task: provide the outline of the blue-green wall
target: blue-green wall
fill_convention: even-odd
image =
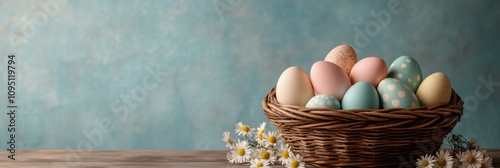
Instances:
[[[345,43],[355,47],[359,58],[378,55],[389,63],[399,56],[410,55],[419,61],[425,76],[437,71],[448,74],[456,91],[466,100],[465,115],[454,131],[468,137],[474,137],[482,147],[500,148],[500,86],[485,87],[479,78],[500,82],[500,1],[411,0],[391,1],[318,1],[278,0],[274,1],[254,0],[241,1],[209,0],[147,1],[59,0],[21,1],[0,1],[0,57],[1,77],[0,95],[6,95],[6,75],[7,53],[17,54],[17,98],[20,109],[16,117],[17,149],[75,149],[84,145],[101,150],[134,149],[223,149],[222,132],[226,130],[233,131],[235,123],[240,121],[256,126],[265,119],[260,102],[266,94],[275,84],[282,71],[290,66],[300,66],[308,72],[314,62],[322,59],[334,46]],[[6,149],[8,117],[3,111],[0,117],[1,147]],[[386,25],[381,23],[372,14],[384,12],[391,16]],[[124,103],[122,97],[129,97],[132,93],[131,103]],[[55,3],[45,10],[43,3]],[[366,34],[366,38],[359,37],[357,30]],[[5,109],[6,101],[1,101],[0,108]],[[97,130],[102,133],[102,138],[93,133]],[[90,140],[83,132],[91,132]]]

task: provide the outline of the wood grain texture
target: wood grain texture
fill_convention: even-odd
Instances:
[[[38,150],[34,151],[18,151],[16,154],[16,161],[7,160],[7,151],[0,151],[0,168],[17,167],[29,168],[48,167],[60,168],[69,167],[106,167],[110,168],[117,167],[161,167],[165,168],[198,167],[214,167],[237,168],[250,167],[247,165],[229,164],[225,158],[227,151],[87,151],[78,153],[65,151],[53,150]],[[500,167],[500,150],[489,150],[488,153],[493,159],[493,163],[494,167]],[[272,167],[285,167],[280,165],[276,165]]]
[[[229,164],[225,158],[227,151],[94,151],[78,152],[80,153],[55,150],[38,150],[34,151],[18,151],[16,154],[16,161],[11,161],[7,159],[7,152],[1,151],[0,167],[52,167],[56,168],[71,167],[165,167],[169,168],[184,167],[224,167],[231,168],[248,167],[248,165]]]

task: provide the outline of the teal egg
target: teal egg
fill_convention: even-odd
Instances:
[[[320,94],[313,97],[308,101],[305,107],[308,108],[318,108],[335,109],[340,109],[340,104],[338,100],[333,96],[324,94]]]
[[[342,101],[342,109],[347,109],[345,110],[354,109],[379,109],[379,105],[380,103],[378,94],[376,90],[373,85],[367,82],[363,81],[361,81],[351,86],[345,94]]]
[[[413,58],[409,56],[401,56],[394,60],[393,62],[390,66],[389,68],[387,77],[390,78],[398,79],[399,80],[411,88],[411,90],[415,93],[423,79],[422,78],[422,72],[420,67],[417,61]]]
[[[401,81],[393,78],[386,78],[381,81],[378,85],[377,90],[378,91],[383,108],[413,108],[419,106],[419,102],[415,94],[410,87],[405,84]]]

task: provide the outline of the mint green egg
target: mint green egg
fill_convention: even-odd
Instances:
[[[308,101],[305,107],[308,108],[318,108],[335,109],[340,109],[340,104],[338,100],[333,96],[324,94],[320,94],[313,97]]]
[[[380,97],[381,105],[382,103],[383,108],[413,108],[419,106],[419,102],[415,94],[410,87],[405,84],[401,81],[393,78],[384,78],[378,85],[377,90]]]
[[[354,109],[379,109],[379,105],[380,103],[378,94],[376,90],[373,85],[367,82],[363,81],[359,82],[358,82],[351,86],[345,94],[342,100],[342,109],[347,109],[345,110]]]
[[[390,66],[388,70],[388,73],[387,77],[390,78],[398,79],[399,80],[411,88],[411,90],[415,93],[423,79],[422,78],[422,72],[420,67],[417,61],[413,58],[409,56],[401,56],[394,60],[393,62]]]

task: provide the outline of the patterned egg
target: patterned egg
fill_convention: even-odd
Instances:
[[[417,90],[422,81],[422,73],[421,69],[419,65],[415,59],[409,56],[400,56],[400,57],[393,61],[393,62],[390,66],[387,77],[390,78],[398,79],[411,88],[411,90],[415,93]]]
[[[340,104],[338,100],[333,96],[324,94],[320,95],[317,95],[311,98],[307,103],[305,107],[308,108],[318,108],[335,109],[340,109]]]
[[[347,45],[343,44],[345,45],[340,45],[332,49],[327,55],[324,60],[324,61],[328,61],[333,63],[337,65],[342,68],[346,75],[349,75],[352,68],[356,63],[357,62],[357,58],[356,54],[354,50],[351,46]]]
[[[419,102],[416,95],[411,89],[411,88],[399,80],[392,78],[384,78],[379,84],[377,90],[379,94],[383,107],[384,108],[413,108],[419,106]]]
[[[364,81],[361,81],[351,86],[347,92],[346,92],[342,101],[342,109],[379,109],[379,103],[380,105],[379,97],[376,90],[375,89],[372,84]]]

